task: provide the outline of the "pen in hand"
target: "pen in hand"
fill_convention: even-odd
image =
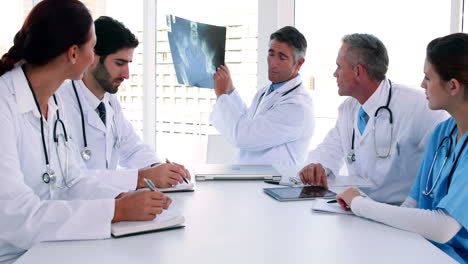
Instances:
[[[337,203],[337,200],[336,199],[332,199],[334,200],[327,201],[327,203]]]
[[[166,158],[166,163],[168,164],[175,165],[173,163]],[[184,182],[188,184],[188,180],[184,177],[182,177]]]
[[[149,179],[145,178],[143,179],[146,184],[151,190],[152,191],[156,192],[159,191],[152,181]]]

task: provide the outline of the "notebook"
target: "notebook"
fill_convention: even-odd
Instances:
[[[173,229],[185,227],[182,225],[185,221],[185,219],[182,215],[166,210],[151,221],[124,221],[111,224],[111,233],[113,237],[119,237],[131,235],[141,234],[143,233],[154,232]]]
[[[281,177],[280,173],[270,165],[228,165],[212,164],[208,164],[195,169],[195,179],[200,181],[211,180],[276,180],[280,181]]]
[[[159,192],[160,191],[164,193],[173,192],[193,192],[194,190],[194,183],[190,181],[187,183],[180,183],[172,187],[166,188],[159,188]]]
[[[326,203],[330,200],[318,199],[317,199],[312,209],[313,212],[322,213],[347,214],[352,215],[354,214],[350,211],[346,211],[343,209],[341,207],[338,203]]]

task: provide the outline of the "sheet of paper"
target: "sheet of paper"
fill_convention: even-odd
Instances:
[[[341,207],[338,203],[326,203],[331,200],[320,199],[317,199],[312,209],[313,212],[322,213],[329,213],[344,214],[352,215],[354,214],[350,211],[346,211],[343,209]]]
[[[175,192],[180,191],[193,190],[195,186],[193,182],[191,181],[187,182],[189,183],[182,182],[184,183],[180,183],[172,187],[166,188],[160,188],[158,189],[162,192]]]

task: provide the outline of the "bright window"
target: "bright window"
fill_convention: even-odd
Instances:
[[[234,84],[241,95],[248,103],[256,92],[257,78],[257,26],[258,14],[256,1],[246,0],[240,0],[235,2],[211,0],[188,1],[182,0],[158,0],[156,10],[157,23],[156,68],[156,94],[157,98],[156,107],[156,146],[158,155],[189,164],[205,162],[207,139],[207,134],[217,134],[216,130],[209,124],[209,116],[213,105],[216,101],[215,90],[188,86],[178,84],[172,62],[167,35],[166,15],[170,14],[198,22],[227,27],[225,61],[231,71]]]

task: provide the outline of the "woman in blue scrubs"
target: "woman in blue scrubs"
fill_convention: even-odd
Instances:
[[[349,188],[338,195],[337,199],[341,206],[359,216],[367,218],[409,231],[419,233],[460,263],[468,263],[468,195],[468,169],[468,33],[458,33],[435,39],[428,44],[424,69],[425,76],[421,86],[425,89],[429,107],[433,110],[445,110],[451,115],[449,119],[439,124],[434,131],[430,139],[417,176],[408,198],[400,207],[379,203],[367,198],[362,197],[357,189]]]

